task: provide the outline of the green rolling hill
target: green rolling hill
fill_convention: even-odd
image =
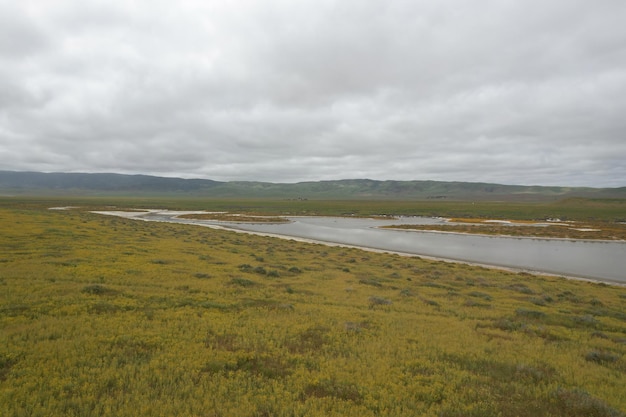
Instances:
[[[352,179],[290,183],[278,183],[243,181],[222,182],[205,179],[190,179],[105,173],[55,173],[0,171],[0,195],[62,195],[85,196],[129,195],[152,196],[181,196],[215,198],[270,198],[293,199],[355,199],[420,200],[431,199],[454,200],[490,200],[519,201],[554,200],[573,197],[596,198],[626,198],[626,187],[615,188],[563,187],[509,185],[485,183],[431,181],[381,181],[366,179]]]

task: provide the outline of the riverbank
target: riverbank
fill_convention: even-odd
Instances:
[[[387,224],[393,220],[338,218],[304,217],[288,218],[292,221],[287,224],[252,224],[194,220],[179,217],[185,212],[150,210],[143,213],[115,212],[97,212],[101,214],[117,215],[140,220],[190,224],[305,242],[347,247],[419,257],[527,273],[558,276],[595,282],[602,282],[621,285],[626,284],[626,279],[623,275],[626,265],[621,265],[625,257],[617,255],[624,252],[626,245],[612,242],[599,246],[600,242],[591,242],[550,239],[530,239],[463,235],[456,233],[428,233],[422,236],[414,235],[412,230],[375,229],[381,225]],[[437,222],[441,219],[424,219],[410,218],[407,222]]]

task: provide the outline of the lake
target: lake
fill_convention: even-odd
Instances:
[[[217,226],[235,230],[274,235],[281,237],[306,239],[321,242],[354,246],[393,252],[510,268],[526,271],[546,273],[611,282],[626,283],[626,242],[505,237],[450,233],[379,229],[379,226],[399,224],[434,224],[443,223],[444,219],[419,217],[405,217],[398,219],[381,219],[330,217],[288,217],[290,223],[235,223],[205,220],[178,219],[179,212],[153,210],[149,212],[99,212],[103,214],[113,214],[141,220],[181,223],[213,227]]]

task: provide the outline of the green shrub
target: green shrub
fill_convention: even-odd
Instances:
[[[238,267],[240,271],[245,272],[249,272],[253,270],[253,268],[251,265],[247,264],[240,264]]]
[[[11,369],[18,361],[16,357],[15,356],[7,355],[0,355],[0,381],[4,381],[6,378]]]
[[[95,295],[114,295],[118,293],[118,291],[104,286],[99,284],[92,284],[94,285],[89,285],[84,287],[81,292],[88,294]]]
[[[520,283],[516,283],[508,286],[507,289],[519,292],[525,294],[534,294],[534,291],[527,286],[526,284]]]
[[[522,308],[518,308],[516,311],[516,315],[518,316],[527,318],[535,320],[542,319],[546,317],[546,314],[543,312],[535,310],[530,310]]]
[[[358,388],[355,384],[337,381],[333,379],[325,379],[318,382],[312,383],[305,386],[302,398],[304,400],[310,397],[321,398],[330,397],[346,401],[351,401],[359,404],[362,401],[363,397]]]
[[[494,321],[492,326],[495,328],[506,331],[514,331],[519,330],[524,327],[523,323],[518,322],[512,320],[508,318],[499,318]]]
[[[372,296],[368,299],[369,301],[370,308],[374,308],[375,306],[382,305],[391,305],[393,301],[377,296]]]
[[[283,344],[291,353],[303,353],[319,351],[324,346],[330,343],[329,329],[322,326],[314,326],[292,337],[286,339]]]
[[[259,284],[256,283],[256,282],[245,278],[237,277],[230,280],[230,284],[233,285],[244,287],[251,287]]]
[[[479,298],[483,299],[487,301],[490,301],[494,298],[489,294],[477,291],[473,291],[468,294],[468,295],[472,297]]]
[[[368,285],[378,287],[382,287],[382,285],[379,281],[379,280],[372,278],[364,278],[359,280],[359,283],[366,285]]]
[[[609,352],[597,350],[592,350],[585,355],[585,360],[591,362],[602,364],[606,364],[616,362],[619,358],[619,356]]]
[[[580,389],[568,390],[560,388],[555,393],[556,411],[555,415],[570,417],[624,417],[625,414],[610,407],[602,401],[593,397],[585,391]]]

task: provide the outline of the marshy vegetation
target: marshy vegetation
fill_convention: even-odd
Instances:
[[[413,230],[439,231],[448,232],[505,236],[555,238],[566,239],[600,240],[626,240],[626,223],[615,221],[602,221],[570,222],[566,223],[558,222],[551,224],[536,225],[532,222],[528,223],[494,224],[488,221],[472,219],[461,224],[415,225],[400,225],[384,226],[387,228]],[[451,221],[456,224],[457,219]]]
[[[229,222],[258,223],[284,223],[289,221],[285,218],[276,216],[256,215],[248,213],[244,215],[237,213],[229,213],[220,212],[216,213],[203,213],[183,214],[176,217],[187,219],[222,221]]]
[[[181,224],[151,223],[92,214],[85,210],[46,210],[57,203],[5,199],[0,206],[0,416],[431,416],[623,416],[626,409],[626,287],[530,275],[436,261],[248,235]]]

